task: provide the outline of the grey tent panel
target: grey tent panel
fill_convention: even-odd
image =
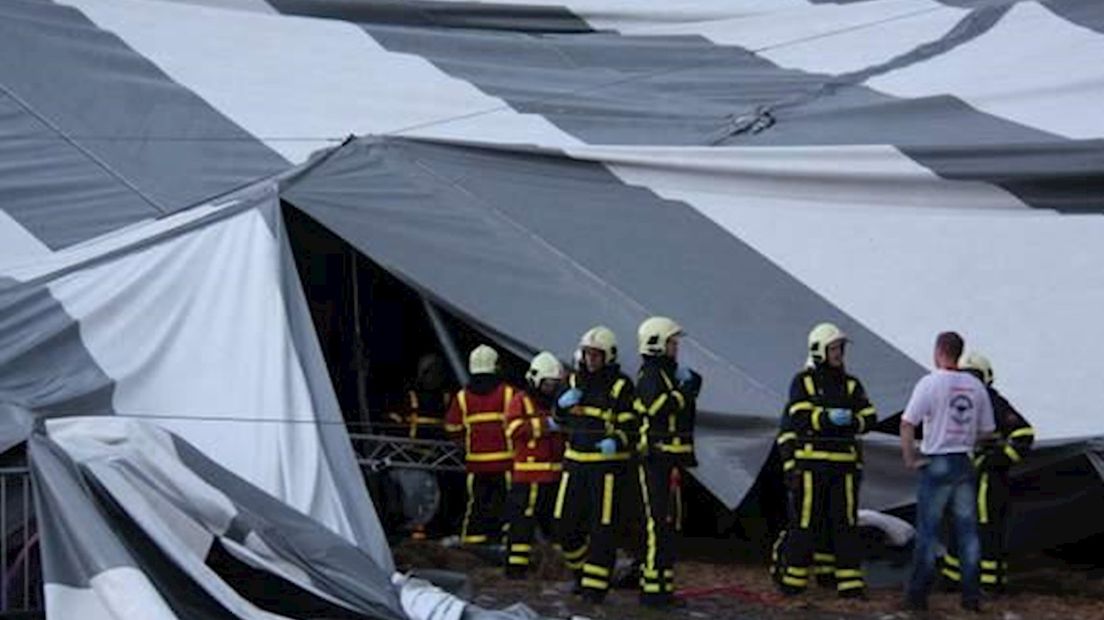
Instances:
[[[119,225],[192,205],[288,167],[286,161],[187,89],[179,85],[113,35],[98,28],[77,10],[47,2],[13,0],[0,4],[0,90],[9,96],[0,102],[0,135],[21,138],[2,146],[5,163],[0,168],[0,196],[6,197],[2,207],[51,247],[58,248],[92,237]],[[65,96],[57,96],[63,83]]]
[[[57,415],[92,414],[111,414],[115,382],[101,369],[81,339],[79,325],[53,296],[44,284],[23,284],[0,278],[0,400],[15,404],[38,413]]]
[[[708,420],[710,411],[721,421],[751,417],[774,423],[785,400],[791,378],[804,360],[805,334],[814,323],[828,319],[843,325],[862,352],[853,369],[867,382],[876,403],[903,402],[922,370],[917,364],[745,244],[683,203],[664,200],[647,190],[626,185],[599,164],[578,161],[553,153],[467,147],[392,139],[363,139],[349,144],[283,191],[282,196],[381,264],[461,312],[533,349],[546,348],[567,357],[584,329],[601,322],[617,332],[628,371],[635,370],[635,329],[644,316],[660,313],[677,317],[691,333],[683,356],[710,380],[699,405]],[[760,428],[748,444],[715,446],[716,457],[703,458],[703,478],[719,496],[735,504],[757,473],[771,443]]]
[[[114,533],[90,497],[77,467],[63,450],[40,433],[34,433],[28,440],[28,450],[43,563],[43,575],[45,582],[66,585],[77,588],[87,587],[91,578],[110,568],[135,565],[128,552],[116,541]]]
[[[0,207],[46,245],[57,249],[159,214],[156,209],[63,139],[6,93],[0,93]]]

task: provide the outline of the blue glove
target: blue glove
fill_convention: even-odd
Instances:
[[[603,455],[608,456],[612,455],[617,452],[617,443],[615,439],[607,437],[596,444],[599,450]]]
[[[550,416],[546,418],[547,422],[547,429],[551,432],[556,432],[560,430],[560,424],[552,417]]]
[[[832,424],[836,426],[850,426],[853,420],[853,416],[850,409],[840,408],[831,408],[827,410],[829,419]]]
[[[571,388],[563,393],[559,398],[557,402],[558,406],[562,409],[569,409],[577,405],[581,400],[583,395],[582,391],[576,388]]]
[[[675,373],[675,377],[676,381],[680,384],[685,384],[691,380],[693,376],[692,371],[688,367],[680,365],[677,369]]]

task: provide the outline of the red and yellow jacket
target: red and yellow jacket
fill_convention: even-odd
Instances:
[[[553,483],[559,480],[562,470],[562,462],[564,450],[564,438],[562,434],[549,428],[549,416],[551,416],[552,400],[539,395],[522,392],[515,395],[508,406],[506,414],[506,431],[514,452],[513,481],[520,483]]]
[[[469,473],[503,473],[511,471],[513,464],[513,454],[505,432],[506,410],[517,390],[494,375],[474,375],[468,387],[459,391],[453,400],[446,415],[445,429],[454,440],[463,443],[466,453],[466,468]]]

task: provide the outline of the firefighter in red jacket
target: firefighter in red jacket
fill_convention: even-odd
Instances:
[[[1007,584],[1007,553],[1005,547],[1011,493],[1009,470],[1027,455],[1033,445],[1035,432],[1031,425],[993,385],[993,371],[989,359],[975,352],[964,356],[958,367],[973,374],[987,386],[997,428],[997,440],[984,443],[975,454],[974,461],[977,473],[977,507],[979,540],[981,548],[980,577],[982,588],[990,592],[1003,592]],[[957,557],[949,553],[940,560],[942,576],[954,583],[961,582],[960,566]],[[947,549],[957,549],[952,540]]]
[[[514,449],[513,476],[509,499],[509,524],[507,530],[506,576],[512,578],[523,578],[529,568],[536,527],[540,527],[546,538],[552,539],[552,516],[556,492],[561,475],[564,440],[552,416],[552,408],[563,377],[563,366],[550,352],[542,352],[534,357],[526,374],[528,389],[515,395],[508,407],[506,415],[507,434]]]
[[[568,377],[567,388],[559,397],[554,411],[556,422],[562,426],[567,439],[564,461],[564,470],[556,496],[554,515],[559,543],[569,567],[575,571],[578,585],[584,598],[593,603],[602,603],[610,587],[617,546],[616,531],[620,506],[616,500],[626,484],[635,483],[628,466],[636,445],[637,423],[633,406],[635,395],[633,383],[621,370],[617,362],[616,338],[610,329],[600,326],[587,331],[581,339],[582,366]]]
[[[498,373],[498,354],[493,348],[481,344],[471,352],[469,358],[469,370],[471,378],[467,387],[459,391],[451,404],[446,417],[446,430],[454,439],[463,443],[466,453],[467,485],[467,503],[461,529],[461,543],[469,545],[500,544],[503,531],[503,516],[513,461],[513,455],[505,430],[506,409],[517,390],[502,380]]]

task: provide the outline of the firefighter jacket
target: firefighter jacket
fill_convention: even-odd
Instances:
[[[456,441],[462,441],[466,452],[467,471],[471,473],[504,473],[512,470],[513,454],[505,430],[506,409],[517,390],[500,379],[497,375],[478,374],[472,376],[469,386],[459,391],[450,406],[446,418],[446,430]]]
[[[995,389],[989,386],[988,391],[993,406],[997,437],[996,441],[984,443],[975,455],[974,462],[978,469],[984,471],[1006,470],[1021,461],[1030,450],[1034,441],[1035,431],[1025,418]]]
[[[432,391],[411,389],[407,391],[403,405],[399,413],[390,414],[391,421],[400,427],[400,432],[394,433],[414,439],[426,439],[441,440],[446,438],[445,429],[445,416],[451,401],[451,394],[445,391]]]
[[[633,406],[635,398],[633,382],[620,371],[619,364],[605,365],[598,373],[589,373],[585,369],[574,372],[569,376],[566,389],[575,388],[581,390],[583,395],[579,404],[568,409],[554,408],[555,419],[563,428],[567,438],[565,461],[584,462],[599,462],[628,461],[637,443],[637,424]],[[598,443],[607,438],[614,438],[618,448],[613,454],[605,455],[601,453]]]
[[[782,458],[784,473],[796,468],[861,468],[861,450],[856,437],[873,429],[877,420],[876,410],[870,402],[860,381],[842,370],[820,364],[813,368],[808,368],[797,374],[791,383],[789,400],[783,415],[781,431],[777,440]],[[829,409],[842,408],[852,411],[852,423],[847,426],[836,426],[829,421]]]
[[[678,362],[666,356],[645,356],[638,377],[634,407],[639,419],[638,453],[646,457],[668,456],[678,464],[687,467],[696,465],[693,440],[697,395],[700,390],[701,377],[695,373],[685,385],[676,385],[674,378]]]
[[[514,483],[552,483],[558,481],[561,473],[564,448],[564,439],[562,433],[550,429],[550,419],[553,400],[536,391],[518,392],[510,402],[506,414],[506,432],[514,451],[513,478]]]

